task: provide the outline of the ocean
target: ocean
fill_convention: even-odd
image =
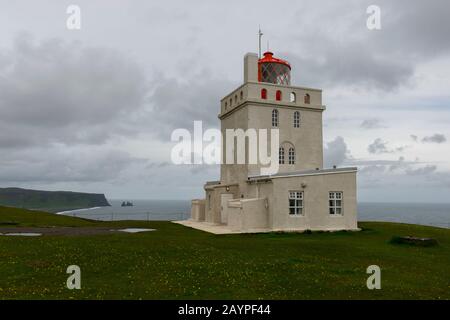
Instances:
[[[122,200],[109,200],[111,207],[103,207],[68,211],[61,213],[67,215],[91,219],[108,221],[115,220],[166,220],[170,221],[187,219],[190,214],[190,200],[129,200],[135,205],[131,207],[121,207]],[[450,204],[428,203],[384,203],[362,202],[358,204],[358,221],[380,221],[397,222],[426,225],[450,228]]]

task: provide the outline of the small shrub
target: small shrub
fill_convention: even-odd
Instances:
[[[4,226],[19,225],[19,222],[13,221],[0,221],[0,226]]]
[[[389,242],[392,244],[404,244],[412,246],[427,247],[435,246],[439,244],[438,243],[436,239],[430,238],[425,238],[406,236],[408,237],[397,236],[393,236]]]

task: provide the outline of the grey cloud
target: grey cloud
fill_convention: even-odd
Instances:
[[[373,143],[371,143],[368,147],[368,152],[372,154],[378,154],[389,153],[402,152],[407,148],[410,146],[402,146],[391,148],[388,147],[388,143],[383,141],[381,138],[376,138]]]
[[[360,174],[365,175],[376,175],[384,173],[386,171],[386,167],[383,165],[365,165],[367,166],[363,166],[359,171]]]
[[[57,149],[51,149],[20,151],[2,158],[0,162],[0,180],[3,183],[18,183],[16,182],[41,183],[72,182],[101,182],[114,180],[116,178],[131,165],[144,160],[131,157],[128,153],[114,150],[97,150],[94,152],[86,150],[62,150]]]
[[[148,163],[145,167],[145,169],[159,168],[163,168],[167,167],[171,165],[172,164],[166,161],[162,161],[164,162],[154,162]]]
[[[411,146],[406,145],[404,146],[397,147],[393,150],[396,152],[402,152],[407,148]]]
[[[329,53],[324,56],[306,57],[302,57],[292,53],[287,53],[293,65],[301,66],[301,72],[294,74],[294,79],[300,83],[307,83],[316,87],[349,86],[364,87],[370,89],[377,89],[387,91],[395,89],[401,85],[407,83],[414,72],[413,66],[409,65],[402,61],[392,61],[387,58],[383,58],[375,57],[371,51],[361,47],[359,44],[346,44],[348,45],[330,48],[324,51]],[[330,39],[321,39],[325,43]]]
[[[368,146],[368,149],[369,153],[376,154],[388,153],[392,153],[392,150],[388,149],[387,144],[387,142],[384,142],[381,138],[377,138],[373,143]]]
[[[448,1],[444,0],[434,0],[428,3],[420,0],[408,1],[406,0],[394,1],[385,0],[380,2],[384,23],[381,32],[377,34],[376,43],[391,51],[392,54],[396,54],[400,58],[408,59],[427,58],[432,58],[441,56],[450,52],[450,44],[448,40],[448,35],[450,32],[450,22],[448,18],[450,15],[450,7]]]
[[[334,165],[338,166],[344,164],[348,160],[350,156],[350,152],[347,145],[342,137],[338,136],[334,140],[327,143],[324,149],[324,167],[331,167]]]
[[[441,186],[448,187],[447,180],[444,174],[436,173],[437,167],[438,166],[429,164],[422,166],[420,162],[416,161],[408,161],[403,157],[401,157],[397,160],[378,160],[362,161],[356,162],[359,168],[359,177],[358,182],[360,187],[364,189],[384,188],[388,187],[397,186],[404,188],[408,188],[420,184],[421,186],[428,185],[431,187]]]
[[[447,139],[446,139],[445,135],[441,134],[435,134],[431,136],[427,136],[422,139],[422,142],[427,143],[438,143],[438,144],[446,142]]]
[[[211,173],[215,172],[214,173],[220,172],[220,168],[219,165],[213,165],[204,164],[200,165],[191,165],[190,168],[190,172],[195,175],[201,173],[209,172]]]
[[[138,65],[114,50],[98,48],[86,48],[77,43],[68,43],[58,39],[36,41],[29,35],[23,34],[17,37],[12,48],[2,52],[7,62],[0,64],[0,120],[1,132],[0,147],[26,147],[30,145],[44,145],[54,143],[74,144],[79,143],[96,144],[105,142],[113,134],[129,134],[133,129],[124,125],[133,113],[141,107],[146,93],[145,78]]]
[[[418,140],[418,136],[416,135],[410,135],[410,138],[415,142],[419,141]]]
[[[137,161],[127,154],[112,149],[105,154],[103,146],[112,138],[133,137],[140,133],[151,133],[163,140],[168,140],[173,129],[181,127],[191,129],[195,120],[202,120],[204,128],[219,127],[217,116],[221,97],[234,85],[229,82],[215,79],[208,70],[190,66],[198,72],[190,72],[192,78],[169,79],[158,73],[147,79],[137,64],[115,51],[99,48],[86,48],[77,43],[68,43],[57,39],[36,41],[27,34],[17,38],[12,48],[0,52],[0,148],[9,153],[9,157],[1,158],[0,179],[3,183],[14,182],[40,182],[45,183],[110,181]],[[147,164],[147,168],[163,169],[170,166],[165,162],[156,164]],[[199,168],[189,168],[190,172],[198,175]],[[91,145],[97,145],[98,151],[90,151]],[[71,148],[77,148],[77,153],[70,152]]]
[[[373,118],[371,119],[367,119],[362,122],[360,126],[365,129],[374,129],[385,128],[385,127],[380,119]]]
[[[229,82],[216,79],[207,72],[193,76],[190,81],[182,82],[178,80],[161,78],[153,82],[155,86],[149,99],[152,125],[149,129],[155,133],[161,140],[169,140],[173,130],[179,128],[185,128],[192,131],[195,119],[203,121],[203,130],[210,128],[219,128],[219,123],[218,116],[220,105],[220,99],[234,86]]]
[[[373,3],[369,1],[352,2],[344,8],[333,2],[324,3],[319,9],[308,10],[308,16],[302,19],[297,19],[298,16],[305,16],[304,10],[299,10],[291,27],[303,31],[294,35],[302,45],[296,53],[286,52],[294,67],[301,70],[293,75],[296,81],[320,87],[344,86],[391,91],[401,86],[414,84],[411,80],[415,72],[416,65],[448,54],[450,50],[450,44],[447,39],[450,32],[450,7],[446,0],[437,0],[430,3],[418,1],[377,1],[381,9],[382,29],[378,31],[369,31],[366,27],[366,8]],[[318,27],[317,20],[322,22]]]
[[[376,159],[372,160],[360,159],[351,159],[353,160],[349,161],[349,164],[361,166],[387,166],[395,164],[397,164],[399,160],[380,160]],[[404,162],[404,157],[400,157],[400,160],[401,158]]]
[[[400,157],[399,157],[398,161],[393,162],[389,167],[389,171],[395,171],[400,169],[405,168],[409,166],[409,163],[404,160],[406,159],[402,156]]]
[[[399,157],[398,161],[392,163],[389,167],[388,171],[391,172],[402,172],[409,176],[418,175],[428,175],[436,171],[437,167],[438,166],[434,165],[426,164],[427,165],[420,167],[416,167],[421,163],[417,161],[406,161],[404,157]]]
[[[426,166],[415,169],[407,169],[406,172],[407,175],[428,175],[436,171],[437,167],[438,166],[432,165],[426,165]]]

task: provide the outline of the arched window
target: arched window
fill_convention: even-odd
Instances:
[[[299,128],[300,126],[300,113],[299,111],[295,111],[294,114],[294,128]]]
[[[296,94],[293,92],[291,92],[290,95],[290,101],[291,103],[296,102]]]
[[[310,104],[310,95],[309,94],[305,94],[304,99],[304,103],[306,104]]]
[[[240,98],[242,101],[243,97],[243,91],[240,91]]]
[[[285,151],[283,147],[280,147],[279,150],[279,164],[285,164],[285,153],[284,153]]]
[[[279,90],[277,90],[276,93],[276,99],[277,101],[281,101],[282,97],[282,92]]]
[[[288,156],[288,163],[291,164],[295,164],[295,150],[292,146],[290,149],[289,147]]]
[[[237,103],[238,98],[236,93],[235,98],[235,103]]]
[[[272,112],[272,126],[274,127],[278,127],[278,110],[274,109]]]
[[[267,99],[267,90],[266,89],[262,89],[261,92],[261,99]]]

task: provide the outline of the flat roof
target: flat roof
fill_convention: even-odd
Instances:
[[[341,168],[319,169],[305,170],[289,172],[281,172],[271,175],[259,175],[249,176],[247,180],[254,181],[252,180],[268,179],[288,177],[303,176],[317,175],[328,174],[332,174],[350,172],[356,172],[358,167],[343,167]]]
[[[222,183],[219,181],[208,181],[207,180],[206,185],[216,185]]]

